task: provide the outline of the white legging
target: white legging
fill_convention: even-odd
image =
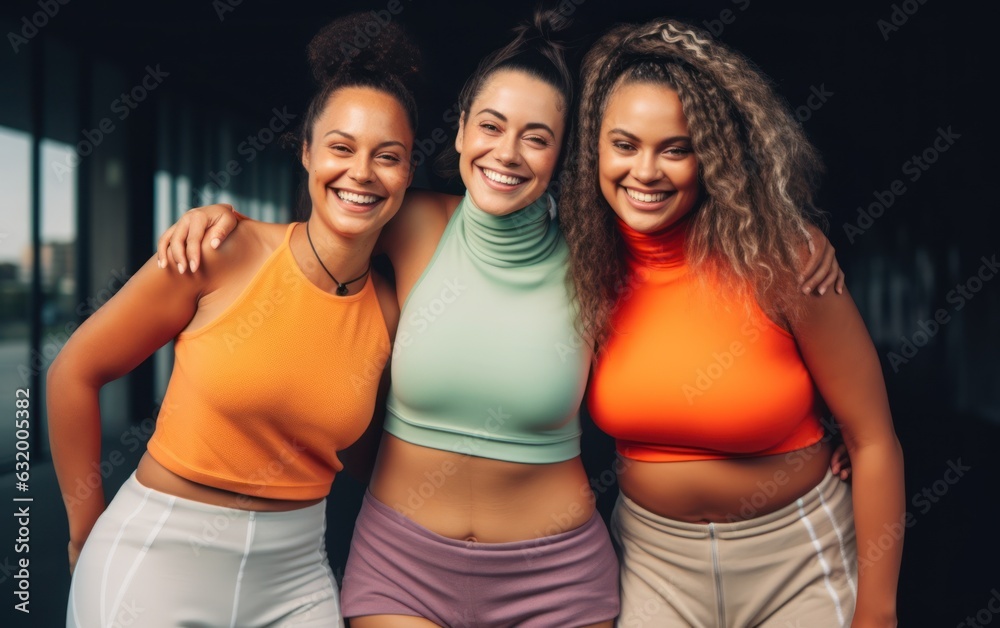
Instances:
[[[83,549],[72,579],[66,625],[75,628],[174,627],[343,626],[336,584],[327,561],[324,544],[325,524],[325,502],[290,512],[256,512],[219,507],[166,494],[142,485],[131,475],[96,524]]]

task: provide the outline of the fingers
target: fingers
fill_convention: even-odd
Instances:
[[[822,249],[821,253],[810,258],[809,268],[803,274],[808,277],[802,287],[803,293],[808,294],[815,290],[821,296],[834,285],[841,271],[836,259],[836,250],[829,244]]]
[[[804,267],[800,269],[798,277],[801,284],[801,289],[804,294],[810,294],[822,276],[817,277],[818,270],[821,266],[823,260],[822,256],[816,254],[815,244],[811,235],[807,231],[808,238],[807,240],[809,253],[809,257]]]
[[[213,249],[217,249],[220,245],[222,241],[226,238],[227,234],[224,229],[218,227],[214,227],[209,230],[207,237],[211,237],[210,245]]]
[[[844,444],[840,444],[834,451],[832,456],[830,465],[831,473],[846,482],[850,477],[852,472],[851,462],[848,451]]]
[[[190,269],[192,273],[196,272],[200,264],[201,248],[208,222],[203,212],[193,212],[185,244],[186,254]]]
[[[189,213],[182,216],[175,225],[168,247],[168,253],[171,257],[170,262],[175,265],[180,273],[185,272],[186,266],[186,257],[184,247],[190,226],[191,214]]]
[[[210,244],[213,249],[217,249],[226,238],[232,229],[237,225],[238,221],[236,214],[233,210],[232,206],[227,204],[219,204],[222,206],[228,208],[228,211],[219,215],[212,219],[209,223],[208,237],[211,238]]]
[[[833,287],[840,273],[840,269],[835,254],[835,250],[832,246],[828,246],[824,255],[823,262],[820,267],[826,269],[826,273],[819,286],[818,291],[821,296],[828,290]]]
[[[157,264],[160,269],[165,269],[169,260],[168,255],[168,247],[171,236],[176,226],[172,225],[158,238],[156,252]]]
[[[836,286],[836,290],[838,294],[843,294],[845,287],[845,281],[846,277],[843,269],[840,269],[838,278]]]
[[[194,208],[186,213],[160,237],[157,243],[157,261],[160,268],[166,268],[168,264],[175,264],[181,274],[189,268],[192,272],[196,272],[200,266],[203,241],[208,238],[213,249],[218,247],[226,238],[239,221],[231,205],[225,204],[217,204],[201,208]]]

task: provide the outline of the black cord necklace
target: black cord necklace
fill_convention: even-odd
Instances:
[[[355,282],[360,280],[366,276],[370,270],[371,266],[371,259],[367,268],[361,275],[354,279],[344,282],[339,282],[327,268],[320,257],[312,241],[309,229],[309,222],[306,221],[307,238],[310,246],[321,266],[335,284],[337,284],[336,294],[339,296],[345,296],[349,293],[347,286]]]

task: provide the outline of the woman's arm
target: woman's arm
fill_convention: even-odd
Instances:
[[[803,296],[804,306],[802,316],[791,325],[805,362],[822,396],[835,417],[844,437],[853,467],[853,500],[859,563],[858,599],[853,626],[896,626],[896,595],[903,540],[890,532],[901,529],[905,508],[902,452],[894,431],[880,362],[863,320],[847,291],[820,298]],[[869,558],[865,552],[872,545],[885,546],[887,534],[891,545],[878,559]]]
[[[400,209],[384,228],[376,245],[376,251],[386,254],[394,268],[397,300],[401,308],[410,291],[430,262],[451,216],[462,197],[427,191],[408,191]]]
[[[69,519],[71,561],[83,545],[105,505],[101,475],[95,470],[99,464],[101,449],[101,427],[99,392],[103,385],[129,372],[179,333],[193,317],[199,298],[210,279],[203,274],[198,277],[157,270],[154,259],[150,259],[115,296],[83,323],[71,337],[49,368],[47,376],[47,402],[50,444],[57,477]]]
[[[399,212],[384,226],[374,252],[386,254],[394,268],[398,301],[401,305],[431,259],[445,228],[461,197],[430,191],[408,191]],[[182,274],[188,267],[193,273],[200,267],[202,251],[207,243],[214,250],[236,228],[239,219],[246,219],[225,203],[190,209],[158,239],[157,258],[160,268],[177,268]],[[820,269],[830,269],[829,257],[818,252],[816,264],[825,263]]]

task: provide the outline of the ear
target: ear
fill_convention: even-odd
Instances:
[[[302,147],[301,161],[303,166],[308,173],[310,168],[310,164],[309,147],[307,143],[303,142]]]
[[[461,154],[463,147],[464,121],[468,112],[462,111],[460,115],[459,121],[459,125],[457,133],[455,140],[455,149],[457,153]]]

